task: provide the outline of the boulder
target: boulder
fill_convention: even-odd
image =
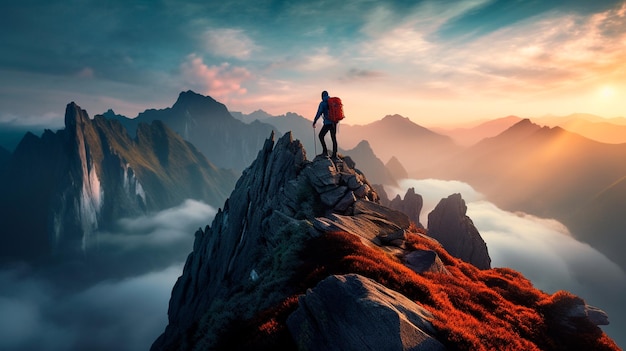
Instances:
[[[299,307],[287,318],[287,326],[299,349],[306,350],[445,350],[445,346],[431,336],[436,334],[431,322],[434,317],[430,312],[406,297],[368,278],[355,274],[329,276],[299,299]]]
[[[435,251],[429,250],[416,250],[409,253],[404,256],[404,262],[407,267],[411,269],[417,273],[421,273],[428,272],[450,274],[439,257]]]

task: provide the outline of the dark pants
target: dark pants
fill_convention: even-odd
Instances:
[[[337,152],[336,128],[336,123],[332,123],[334,124],[323,124],[323,126],[319,133],[319,137],[323,150],[322,149],[323,154],[328,154],[328,150],[324,138],[325,140],[325,135],[330,131],[333,148],[333,155],[331,156],[335,157]]]

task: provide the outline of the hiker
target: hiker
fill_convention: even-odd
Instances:
[[[321,95],[322,100],[319,104],[317,112],[312,125],[314,129],[316,127],[316,123],[320,116],[323,116],[323,126],[319,133],[319,137],[322,147],[322,156],[328,156],[328,151],[327,146],[325,142],[325,135],[330,131],[332,141],[333,149],[332,158],[337,158],[337,148],[336,131],[337,123],[330,120],[329,117],[329,110],[328,101],[329,95],[327,91],[323,91]]]

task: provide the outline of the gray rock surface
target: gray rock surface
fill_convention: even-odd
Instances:
[[[423,205],[423,199],[421,195],[415,193],[415,188],[409,188],[402,199],[399,194],[389,203],[389,207],[405,213],[413,223],[415,223],[418,228],[424,228],[420,221],[420,216]]]
[[[460,194],[456,193],[451,195],[447,198],[442,199],[434,209],[428,214],[428,235],[438,240],[447,251],[452,255],[474,265],[481,269],[489,269],[491,263],[486,244],[470,218],[466,214],[467,208],[465,203]]]
[[[445,350],[444,346],[432,336],[436,332],[431,323],[433,316],[429,311],[402,295],[368,278],[354,274],[340,276],[334,275],[325,279],[299,299],[299,308],[290,315],[286,322],[299,350]]]
[[[450,274],[436,252],[429,250],[416,250],[409,253],[404,256],[405,265],[410,268],[417,273],[430,272],[439,273]]]

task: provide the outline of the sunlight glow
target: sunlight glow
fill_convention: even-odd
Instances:
[[[601,87],[599,91],[599,95],[603,98],[608,99],[614,97],[616,94],[616,92],[614,88],[610,86],[606,85],[606,86]]]

